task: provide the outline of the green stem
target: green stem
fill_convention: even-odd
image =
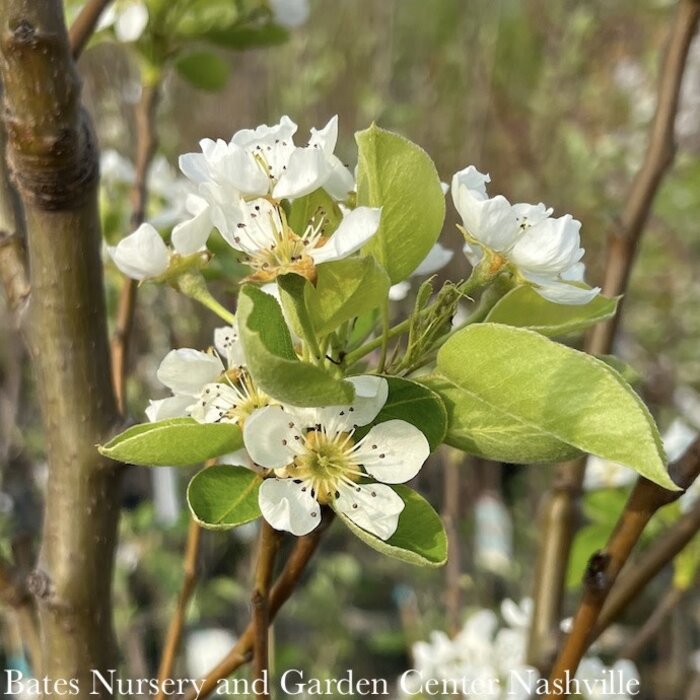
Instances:
[[[411,319],[409,318],[390,328],[385,328],[382,335],[369,341],[360,347],[346,355],[345,360],[345,366],[350,367],[371,352],[376,349],[383,346],[392,338],[407,332],[411,326]],[[458,287],[459,292],[465,297],[480,287],[484,285],[483,277],[472,274],[468,279],[461,283]],[[434,302],[419,313],[422,315],[426,315],[430,313],[434,306]]]
[[[201,274],[195,273],[189,273],[180,276],[177,280],[177,287],[182,293],[203,305],[229,324],[235,323],[235,314],[229,311],[212,296]]]
[[[378,367],[381,374],[385,370],[389,338],[388,334],[389,330],[389,300],[387,296],[384,302],[381,312],[382,318],[381,353]]]

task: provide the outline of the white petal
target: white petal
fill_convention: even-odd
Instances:
[[[281,175],[273,190],[273,196],[278,199],[300,197],[310,193],[322,186],[331,173],[331,167],[326,156],[321,147],[317,145],[317,147],[296,148],[290,156],[286,166],[286,170]]]
[[[244,444],[254,462],[264,467],[275,469],[285,467],[293,461],[295,454],[292,447],[302,439],[295,417],[278,406],[269,406],[257,410],[246,420],[243,432]]]
[[[176,251],[183,255],[191,255],[204,247],[213,227],[209,206],[204,199],[195,195],[189,195],[187,206],[189,211],[196,210],[192,218],[175,226],[171,235],[172,244]]]
[[[381,208],[358,207],[346,215],[335,232],[324,245],[309,252],[315,263],[319,264],[343,259],[360,249],[366,242],[372,238],[379,228]]]
[[[98,22],[94,31],[100,31],[113,25],[117,17],[117,10],[114,3],[110,3],[101,14]]]
[[[193,152],[180,155],[178,161],[179,167],[182,173],[189,179],[196,184],[200,184],[206,181],[209,177],[209,170],[207,158],[201,153],[195,153]]]
[[[341,513],[362,529],[385,541],[389,539],[395,532],[398,526],[399,516],[405,507],[405,503],[397,493],[390,487],[383,484],[358,484],[352,487],[346,484],[338,485],[338,495],[332,504],[333,509]]]
[[[142,34],[148,23],[149,16],[147,7],[141,2],[136,2],[129,5],[122,11],[118,15],[114,27],[116,36],[119,41],[124,43],[131,42],[138,40]]]
[[[321,519],[319,503],[310,495],[310,489],[301,482],[294,481],[290,479],[280,479],[273,478],[264,480],[260,487],[258,500],[263,517],[275,529],[290,532],[296,536],[301,536],[309,533],[318,525]]]
[[[216,179],[230,184],[241,193],[248,195],[262,195],[267,194],[270,184],[269,176],[263,170],[261,166],[246,150],[235,144],[227,144],[225,148],[212,157],[210,165]]]
[[[214,381],[223,373],[224,367],[219,357],[215,355],[188,348],[183,348],[170,351],[163,360],[158,368],[157,375],[160,382],[169,388],[176,394],[186,395],[192,397],[197,396],[204,385]]]
[[[427,439],[419,429],[405,421],[393,419],[374,426],[358,445],[355,454],[356,461],[364,466],[365,471],[379,481],[386,483],[403,483],[413,478],[419,471],[430,454],[430,448]]]
[[[578,262],[560,274],[561,279],[565,281],[578,282],[584,282],[585,278],[585,264],[582,262]]]
[[[506,251],[516,239],[520,231],[517,219],[508,200],[500,195],[490,199],[481,199],[476,192],[461,185],[458,190],[453,187],[453,196],[456,207],[461,217],[467,232],[482,244],[495,251]]]
[[[148,408],[144,411],[151,422],[186,416],[188,408],[192,402],[192,398],[188,396],[173,396],[165,399],[157,400],[150,400]]]
[[[580,222],[574,219],[569,214],[556,219],[548,218],[535,225],[525,229],[514,244],[509,253],[509,258],[520,270],[540,274],[547,273],[558,274],[568,269],[580,260],[584,251],[580,247]]]
[[[206,384],[195,401],[190,407],[190,416],[200,423],[237,422],[236,419],[227,418],[226,414],[229,409],[237,407],[242,401],[242,395],[228,384],[218,383]]]
[[[291,142],[293,136],[297,130],[297,126],[287,115],[283,115],[278,125],[269,126],[264,124],[259,126],[255,129],[244,129],[237,132],[231,137],[231,142],[242,147],[250,147],[259,144],[273,145],[276,140]]]
[[[544,298],[555,303],[570,305],[583,305],[588,303],[602,291],[599,287],[591,288],[582,288],[566,282],[555,279],[549,279],[528,274],[525,274],[526,279],[535,283],[535,291]]]
[[[336,155],[332,155],[328,158],[331,169],[330,174],[323,184],[323,189],[336,200],[341,201],[346,200],[348,196],[355,188],[355,180],[352,174]]]
[[[508,625],[513,628],[529,628],[532,619],[533,609],[533,604],[532,600],[528,598],[524,598],[519,605],[511,599],[507,598],[501,602],[501,614]]]
[[[338,116],[335,114],[321,130],[311,128],[311,135],[309,141],[309,145],[313,147],[317,145],[322,149],[325,154],[329,156],[333,154],[337,142],[338,130]]]
[[[412,274],[416,276],[423,275],[430,275],[441,269],[450,262],[454,254],[452,250],[446,248],[437,242],[431,249],[425,259],[419,265]]]
[[[100,160],[100,173],[102,180],[108,183],[133,184],[135,174],[134,165],[117,151],[113,149],[107,149],[102,154]]]
[[[163,240],[155,228],[148,223],[144,223],[134,232],[120,241],[117,246],[108,248],[109,253],[117,266],[124,274],[133,279],[141,280],[161,275],[167,270],[169,263],[169,251]]]
[[[452,181],[452,185],[453,197],[456,190],[463,186],[481,195],[484,200],[487,196],[486,189],[486,184],[490,182],[490,175],[482,173],[472,165],[470,165],[454,174]],[[447,192],[443,189],[445,194]]]
[[[513,205],[513,210],[517,217],[521,225],[532,226],[543,221],[552,215],[554,209],[546,207],[542,202],[536,205],[526,203],[517,203]]]
[[[237,325],[215,328],[214,335],[214,339],[216,350],[226,359],[229,368],[236,368],[245,367],[246,365],[243,347],[238,330]]]
[[[405,299],[411,287],[410,283],[407,281],[402,281],[395,284],[390,287],[389,291],[388,296],[391,301],[399,301]]]

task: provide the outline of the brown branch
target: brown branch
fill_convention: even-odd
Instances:
[[[69,33],[69,40],[73,58],[77,60],[92,36],[103,12],[112,0],[89,0],[82,8],[70,28]]]
[[[277,579],[270,593],[269,604],[269,622],[273,621],[277,613],[296,588],[307,565],[317,548],[323,534],[332,522],[334,515],[332,511],[326,511],[320,524],[313,532],[298,539],[281,573]],[[196,688],[191,688],[182,696],[182,700],[202,700],[215,691],[219,681],[226,678],[239,668],[251,660],[255,638],[255,623],[251,621],[239,639],[223,660],[206,674],[198,694]]]
[[[671,492],[641,477],[636,483],[605,549],[594,554],[589,561],[584,578],[584,592],[569,635],[550,675],[549,688],[553,690],[546,698],[553,698],[561,695],[553,691],[557,683],[564,683],[568,674],[573,677],[584,654],[590,645],[592,634],[608,595],[620,572],[650,519],[662,507],[676,500],[683,491]],[[669,467],[669,472],[673,481],[683,489],[687,489],[700,474],[700,438],[697,438],[683,457]]]
[[[460,582],[461,566],[459,549],[457,545],[459,541],[457,525],[459,521],[461,500],[460,493],[460,479],[463,467],[458,463],[465,458],[461,453],[454,450],[447,454],[443,466],[443,506],[441,514],[448,540],[453,544],[445,569],[445,590],[444,594],[446,618],[453,627],[449,632],[455,635],[458,631],[457,626],[461,616],[462,608],[462,595]]]
[[[184,573],[182,587],[179,594],[176,609],[168,627],[165,644],[158,672],[159,690],[155,700],[163,700],[166,696],[164,690],[164,680],[171,678],[176,657],[180,644],[186,615],[190,600],[195,590],[198,576],[197,566],[201,536],[201,528],[192,518],[189,524],[183,566]]]
[[[141,98],[135,109],[136,136],[135,178],[131,195],[132,205],[131,228],[136,229],[145,219],[148,201],[148,171],[156,151],[158,142],[155,120],[159,97],[159,85],[143,85]],[[112,364],[112,375],[118,403],[121,413],[125,412],[125,394],[128,365],[128,355],[132,336],[137,297],[137,281],[124,277],[118,303],[116,322],[111,344]]]
[[[270,585],[272,577],[281,534],[274,530],[263,518],[261,526],[258,560],[256,570],[254,591],[251,600],[253,607],[252,621],[254,628],[253,655],[253,682],[262,681],[254,686],[256,700],[263,700],[269,697],[267,690],[269,667],[268,630],[270,622],[270,612],[269,605]]]
[[[654,578],[687,546],[700,530],[700,498],[693,504],[692,508],[650,545],[634,563],[634,567],[628,567],[623,571],[605,604],[591,636],[593,642],[611,625],[646,586]]]
[[[38,601],[44,655],[44,673],[51,678],[75,678],[82,687],[91,687],[92,671],[115,668],[116,658],[112,624],[111,583],[120,495],[117,465],[100,457],[94,447],[111,433],[118,417],[106,360],[109,356],[100,251],[101,236],[97,202],[97,153],[89,119],[80,106],[80,84],[71,54],[60,0],[8,0],[0,5],[0,69],[4,90],[4,118],[8,140],[8,164],[23,205],[26,222],[32,293],[24,332],[34,367],[48,460],[48,476],[42,542],[37,569],[27,585]]]
[[[652,613],[630,641],[620,652],[619,656],[626,659],[635,660],[648,644],[657,636],[668,616],[681,602],[688,591],[672,585],[667,590]]]
[[[696,30],[700,8],[699,0],[680,0],[672,25],[660,73],[656,110],[650,129],[648,145],[643,162],[630,188],[618,228],[610,232],[602,290],[608,296],[624,295],[641,238],[648,220],[653,202],[663,178],[672,164],[675,155],[674,126],[679,103],[680,89],[691,41]],[[567,566],[578,519],[578,503],[585,470],[583,460],[561,464],[557,468],[552,489],[543,503],[542,518],[545,528],[538,553],[534,614],[528,647],[528,662],[542,669],[548,668],[557,635]],[[595,326],[587,339],[586,350],[593,354],[605,354],[611,352],[622,309],[621,302],[615,318]]]

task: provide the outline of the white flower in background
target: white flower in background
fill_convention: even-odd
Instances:
[[[101,180],[106,186],[110,187],[114,185],[132,185],[135,178],[135,170],[133,165],[130,160],[126,158],[114,149],[107,149],[102,152],[100,160],[100,170]]]
[[[471,614],[458,634],[452,639],[439,630],[431,632],[429,642],[417,642],[412,649],[414,666],[423,684],[430,680],[453,682],[457,691],[463,682],[467,688],[474,689],[478,682],[485,692],[477,694],[470,692],[464,696],[457,692],[458,697],[502,700],[515,698],[526,700],[535,690],[538,672],[526,664],[526,649],[533,612],[532,600],[525,598],[518,604],[508,598],[501,602],[501,621],[491,609],[481,609]],[[581,683],[584,700],[613,700],[604,692],[613,690],[609,681],[610,671],[597,657],[588,656],[582,662],[576,675],[577,680],[588,681],[590,691]],[[621,677],[627,688],[629,681],[638,680],[638,672],[631,661],[618,661],[611,669]],[[415,695],[421,689],[416,674],[412,674],[404,688],[406,698]],[[617,700],[630,700],[629,696],[616,694]],[[521,687],[530,680],[530,693]],[[620,684],[616,681],[614,690],[618,690]]]
[[[594,456],[589,456],[587,461],[583,487],[587,491],[608,488],[618,488],[627,486],[635,482],[637,478],[636,472],[629,467]],[[683,455],[686,450],[697,437],[699,433],[680,419],[675,419],[664,433],[662,437],[663,445],[669,462],[674,461]],[[679,501],[683,508],[684,498],[688,502],[688,495],[692,489],[685,493]]]
[[[381,210],[362,206],[348,212],[330,238],[325,238],[323,234],[325,221],[322,217],[309,223],[305,231],[298,235],[287,224],[283,209],[265,199],[256,199],[242,205],[241,218],[233,234],[223,236],[234,249],[245,254],[244,262],[253,269],[252,280],[268,282],[285,273],[294,272],[311,280],[315,279],[315,265],[343,259],[360,249],[378,230]]]
[[[436,243],[431,249],[426,257],[414,271],[410,278],[431,275],[443,268],[449,263],[455,253],[439,243]],[[389,292],[389,299],[393,301],[398,301],[404,299],[408,293],[411,285],[409,280],[405,280],[391,286]]]
[[[162,361],[157,372],[157,377],[162,384],[171,390],[173,397],[151,401],[146,413],[151,422],[176,417],[190,416],[199,422],[213,423],[220,422],[239,423],[255,409],[268,404],[269,399],[254,388],[245,372],[245,360],[237,326],[216,328],[214,336],[216,351],[204,352],[189,348],[183,348],[170,351]]]
[[[309,5],[308,0],[269,0],[270,7],[273,13],[274,20],[277,24],[290,29],[299,27],[307,21],[309,14]]]
[[[474,558],[477,565],[484,569],[498,574],[505,575],[511,570],[513,563],[513,550],[512,546],[513,528],[510,512],[501,499],[485,492],[477,500],[474,507],[475,523],[474,546]]]
[[[327,504],[361,528],[386,541],[396,530],[405,503],[388,484],[404,483],[415,476],[429,455],[430,449],[426,438],[416,427],[402,420],[390,420],[372,427],[364,438],[357,440],[354,436],[357,427],[367,425],[375,419],[387,399],[389,384],[382,378],[371,375],[349,378],[356,391],[356,397],[352,405],[321,408],[269,407],[258,410],[246,421],[243,434],[245,447],[256,464],[274,470],[274,476],[265,480],[260,487],[259,503],[263,517],[275,528],[301,536],[313,530],[320,521],[320,505]]]
[[[582,281],[584,269],[580,261],[585,252],[580,246],[580,223],[569,215],[553,218],[552,211],[543,205],[520,204],[512,205],[502,194],[489,198],[485,187],[490,180],[489,176],[481,173],[471,165],[454,175],[451,188],[454,204],[462,219],[467,239],[464,252],[474,265],[483,258],[485,250],[490,252],[491,265],[506,266],[523,282],[530,283],[541,296],[553,302],[565,304],[586,304],[600,292],[599,288],[589,289],[580,287],[573,283]]]
[[[135,42],[141,37],[149,21],[149,13],[146,4],[140,0],[118,0],[108,6],[102,15],[96,29],[99,31],[112,27],[117,40],[123,43]]]

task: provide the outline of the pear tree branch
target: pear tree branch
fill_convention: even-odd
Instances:
[[[608,236],[608,249],[602,289],[607,296],[619,296],[625,293],[640,242],[657,192],[674,159],[675,149],[674,127],[679,105],[680,90],[691,42],[696,30],[700,8],[699,0],[680,0],[676,9],[659,77],[656,111],[651,125],[648,144],[643,162],[631,185],[619,224]],[[528,646],[528,662],[542,669],[548,668],[556,648],[557,631],[559,625],[566,570],[578,520],[578,504],[585,471],[585,461],[580,460],[560,464],[556,471],[553,484],[543,503],[541,521],[544,529],[536,564],[533,623]],[[605,354],[611,352],[622,309],[621,302],[614,319],[597,325],[587,339],[586,350],[593,354]]]
[[[69,39],[73,57],[76,61],[80,55],[92,36],[106,7],[110,4],[111,0],[89,0],[82,8],[70,28],[69,33]]]
[[[550,674],[548,699],[561,696],[553,691],[557,682],[564,682],[568,674],[573,678],[580,662],[591,643],[595,627],[607,598],[616,580],[648,522],[660,508],[673,502],[681,495],[682,491],[671,492],[640,476],[633,489],[623,511],[605,548],[591,556],[584,577],[584,592],[568,636]],[[681,459],[669,466],[669,473],[674,482],[683,489],[689,488],[700,474],[700,438],[697,438]]]

